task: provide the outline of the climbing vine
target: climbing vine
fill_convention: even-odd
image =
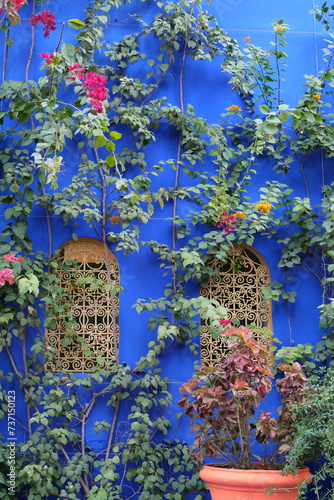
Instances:
[[[329,111],[333,94],[332,41],[325,49],[324,71],[307,78],[303,96],[294,108],[281,99],[289,28],[282,19],[272,25],[273,38],[270,47],[263,51],[248,36],[241,45],[224,31],[198,0],[173,3],[166,0],[149,2],[152,17],[148,18],[130,9],[141,1],[127,2],[129,31],[120,39],[113,38],[113,27],[118,26],[117,9],[127,3],[119,0],[96,0],[88,5],[83,17],[58,24],[50,3],[45,10],[40,3],[8,0],[2,2],[2,30],[8,44],[3,68],[7,68],[22,12],[28,8],[32,37],[23,80],[3,80],[1,88],[1,203],[3,210],[3,223],[0,241],[1,351],[9,370],[2,370],[1,416],[6,423],[11,402],[7,387],[14,387],[18,406],[25,408],[25,413],[10,421],[23,441],[16,445],[15,482],[11,484],[11,451],[4,440],[1,446],[0,496],[33,499],[61,498],[93,500],[116,499],[167,499],[204,498],[205,493],[184,441],[172,439],[170,409],[173,402],[168,380],[160,365],[177,344],[197,355],[201,316],[211,321],[213,331],[226,312],[217,302],[189,292],[213,276],[212,258],[225,259],[233,242],[252,244],[259,238],[273,238],[281,250],[280,266],[285,272],[302,265],[317,279],[322,290],[319,319],[323,337],[317,346],[287,346],[277,357],[302,360],[310,371],[332,362],[334,346],[333,281],[333,184],[319,185],[320,204],[313,204],[306,167],[313,158],[333,156],[334,133]],[[71,264],[58,258],[53,239],[60,220],[62,228],[73,227],[73,240],[86,231],[117,255],[127,255],[148,249],[161,266],[161,279],[166,285],[161,298],[138,297],[134,306],[139,314],[147,315],[150,339],[146,353],[132,366],[118,361],[108,365],[100,357],[93,372],[82,377],[63,371],[55,374],[45,370],[45,360],[53,356],[52,348],[45,342],[44,330],[62,319],[71,335],[73,323],[67,291],[62,287],[56,271]],[[185,68],[188,61],[195,65],[205,61],[221,69],[232,98],[216,124],[197,114],[194,106],[185,99],[186,83]],[[264,298],[285,303],[296,301],[296,291],[275,281],[263,291]],[[157,216],[168,222],[168,236],[147,240],[145,229]],[[56,41],[53,51],[37,54],[34,45],[37,30]],[[250,187],[258,181],[261,162],[269,162],[273,178],[260,187],[260,197]],[[32,219],[37,215],[44,218],[47,230],[41,250],[36,241]],[[306,196],[296,196],[289,184],[291,171],[298,171]],[[109,295],[122,294],[109,275],[107,281],[88,284],[105,289]],[[94,431],[104,444],[100,451],[95,451],[86,438],[93,421]],[[175,149],[170,158],[160,152],[167,130]],[[110,407],[107,419],[95,419],[95,410]],[[30,77],[32,60],[40,68],[37,80]],[[175,81],[178,91],[177,100],[171,97]]]

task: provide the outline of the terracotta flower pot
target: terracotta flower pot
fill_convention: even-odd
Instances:
[[[256,469],[252,470],[245,470],[221,467],[217,466],[219,464],[209,464],[204,466],[200,473],[201,479],[209,485],[212,500],[296,500],[298,497],[298,487],[305,479],[310,478],[310,470],[306,467],[297,471],[296,475],[289,473],[283,476],[280,471]],[[267,488],[274,488],[270,495],[264,490]]]

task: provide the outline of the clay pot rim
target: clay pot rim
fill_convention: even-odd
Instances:
[[[298,474],[306,471],[310,473],[310,469],[306,466],[298,468],[294,472],[288,471],[284,471],[284,473],[282,469],[266,469],[260,468],[261,464],[259,463],[254,463],[252,464],[254,467],[250,469],[245,469],[233,467],[229,467],[232,464],[221,462],[217,463],[209,463],[203,464],[203,468],[208,466],[210,469],[223,470],[229,471],[233,473],[238,473],[242,472],[248,474],[260,473],[264,473],[279,474],[283,476],[292,475],[298,475]]]

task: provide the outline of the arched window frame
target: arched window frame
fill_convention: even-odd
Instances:
[[[118,262],[112,251],[96,239],[86,238],[80,238],[76,241],[72,240],[65,243],[59,248],[58,260],[70,263],[64,270],[61,266],[54,272],[59,279],[59,283],[68,293],[60,300],[64,301],[68,300],[70,304],[69,308],[73,321],[73,325],[69,332],[65,322],[60,319],[56,320],[54,329],[46,328],[46,345],[53,354],[46,361],[46,369],[50,371],[63,371],[81,373],[88,373],[93,371],[96,366],[108,368],[118,362],[119,340],[119,294],[120,276]],[[99,287],[92,287],[90,280],[100,280],[104,283]],[[110,287],[103,284],[114,285],[116,292],[111,292]],[[86,282],[78,283],[79,278],[87,278]],[[70,261],[74,261],[71,267]]]
[[[268,333],[272,331],[272,312],[270,300],[264,300],[260,291],[270,283],[270,273],[268,265],[262,255],[252,247],[244,244],[236,244],[231,248],[225,263],[218,259],[213,259],[210,266],[218,271],[206,284],[201,287],[201,295],[207,298],[217,300],[227,311],[228,320],[237,319],[242,325],[249,326],[254,325],[254,337],[268,348],[268,357],[271,358],[271,352],[272,338]],[[209,330],[206,320],[202,320],[201,345],[201,363],[205,366],[217,366],[221,358],[227,351],[222,337],[213,338]]]

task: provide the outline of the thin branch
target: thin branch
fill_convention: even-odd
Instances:
[[[120,400],[117,400],[117,403],[114,408],[114,412],[113,419],[110,430],[109,435],[106,451],[105,456],[105,463],[109,459],[110,453],[111,448],[115,431],[117,421],[120,407]]]
[[[65,28],[65,24],[63,21],[62,25],[58,41],[57,45],[55,49],[55,52],[57,52],[59,48],[63,36],[64,26]],[[54,69],[51,74],[51,76],[49,84],[50,88],[49,97],[50,99],[52,95],[52,86],[55,73],[55,69]]]
[[[30,66],[32,61],[35,43],[35,26],[31,24],[31,33],[32,33],[30,49],[27,64],[26,66],[25,77],[26,82],[30,81],[29,80],[29,74]],[[32,5],[32,15],[34,15],[36,10],[36,2],[37,1],[33,0]]]
[[[180,108],[182,113],[184,113],[184,94],[183,90],[184,80],[184,71],[187,48],[188,47],[187,42],[185,42],[183,52],[180,70],[179,82],[180,96]],[[180,165],[182,145],[183,135],[181,129],[178,145],[175,172],[174,193],[178,188],[179,184],[180,172]],[[176,227],[175,222],[175,218],[177,214],[177,197],[175,194],[173,202],[172,232],[172,246],[173,250],[176,250],[177,240]],[[173,286],[174,292],[176,289],[176,273],[177,272],[173,271]]]
[[[142,107],[151,97],[155,91],[159,86],[167,73],[172,63],[172,57],[171,54],[169,60],[168,64],[168,68],[164,71],[163,71],[158,80],[150,92],[141,103],[140,106]]]
[[[6,71],[7,67],[8,57],[9,46],[5,41],[4,48],[4,54],[2,72],[2,83],[4,82],[6,75]],[[10,24],[7,19],[8,31],[8,36],[10,32]],[[1,22],[3,20],[0,20],[0,24]]]
[[[294,154],[295,158],[300,167],[301,172],[305,188],[306,196],[310,199],[309,190],[307,179],[304,168],[304,165],[300,160],[297,154],[295,152]],[[307,156],[307,154],[305,157],[306,160]]]
[[[88,406],[84,409],[82,413],[81,426],[81,454],[83,458],[85,455],[85,435],[86,423],[89,416],[91,412],[94,407],[96,400],[96,394],[94,393],[90,402]],[[89,489],[87,473],[85,471],[84,473],[84,477],[83,480]]]
[[[105,262],[107,274],[107,283],[111,288],[114,284],[114,279],[113,281],[110,270],[109,253],[109,249],[107,239],[106,220],[107,206],[106,208],[107,200],[107,193],[105,177],[101,168],[98,168],[102,185],[102,197],[101,201],[102,221],[102,241],[104,249]],[[118,345],[119,341],[116,329],[116,318],[117,320],[116,311],[114,297],[111,292],[111,290],[108,290],[108,296],[112,315],[114,324],[113,325],[112,333],[113,337],[113,342],[115,349],[115,360],[116,364],[119,364],[119,352]],[[94,150],[97,162],[99,158],[98,154],[97,149],[94,145]]]
[[[24,366],[25,377],[28,378],[28,371],[26,355],[26,327],[25,330],[22,341],[23,360]],[[30,406],[26,404],[27,416],[27,423],[28,427],[29,437],[31,437],[32,433],[31,423],[31,419]]]

